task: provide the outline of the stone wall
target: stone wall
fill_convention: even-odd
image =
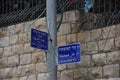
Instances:
[[[71,11],[64,13],[63,19],[63,23],[58,31],[57,38],[58,42],[58,46],[68,44],[81,42],[81,62],[79,63],[60,65],[58,65],[58,80],[120,80],[120,25],[116,25],[103,28],[96,29],[88,31],[80,31],[80,23],[78,22],[80,17],[79,12],[80,11]],[[46,69],[46,56],[44,51],[41,51],[37,49],[30,47],[30,28],[28,33],[27,35],[26,30],[28,30],[28,26],[32,23],[32,21],[30,22],[21,23],[19,24],[10,26],[3,28],[0,29],[0,80],[47,80],[48,74],[47,76]],[[46,22],[45,18],[41,18],[34,23],[32,27],[39,29],[43,31],[46,31]],[[58,20],[60,19],[60,15],[58,15]]]

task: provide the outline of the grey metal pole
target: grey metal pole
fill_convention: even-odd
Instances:
[[[47,55],[47,72],[49,75],[48,80],[57,80],[57,68],[56,61],[55,52],[55,48],[57,45],[57,33],[56,29],[57,31],[56,24],[56,0],[47,0],[46,4],[47,6],[47,23],[49,35],[49,43]]]

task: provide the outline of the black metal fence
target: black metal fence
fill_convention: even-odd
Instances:
[[[92,28],[92,26],[97,26],[99,25],[104,26],[108,25],[107,21],[108,22],[109,21],[109,25],[112,24],[113,21],[115,25],[116,23],[117,25],[120,21],[120,1],[118,0],[57,0],[57,12],[60,13],[62,9],[63,12],[76,9],[79,10],[81,15],[83,15],[84,16],[80,18],[80,23],[86,27],[89,25]],[[46,8],[46,0],[0,0],[1,5],[0,6],[0,27],[4,27],[10,25],[19,23],[36,19],[42,12],[43,14],[40,16],[43,17],[47,14],[45,12],[43,13],[43,12]],[[90,25],[91,23],[94,25]],[[88,19],[85,18],[88,17]],[[87,12],[87,16],[86,14]],[[96,21],[95,19],[96,17]]]

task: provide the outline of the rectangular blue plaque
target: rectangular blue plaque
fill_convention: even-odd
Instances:
[[[58,47],[58,64],[64,64],[68,63],[79,62],[80,60],[80,44],[69,44],[71,45],[67,45]]]
[[[31,45],[33,48],[37,48],[43,50],[48,50],[48,34],[45,32],[34,29],[31,29]]]

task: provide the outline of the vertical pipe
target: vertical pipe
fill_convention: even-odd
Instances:
[[[57,32],[56,28],[57,30],[56,23],[56,0],[47,0],[46,4],[47,6],[47,22],[49,37],[49,46],[47,54],[47,72],[49,75],[48,80],[57,80],[57,68],[55,54],[55,48],[57,45]]]

